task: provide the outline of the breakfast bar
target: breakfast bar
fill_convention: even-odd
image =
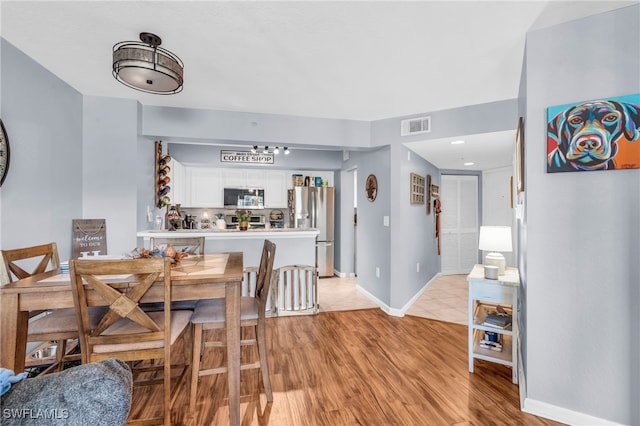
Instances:
[[[161,230],[149,230],[137,232],[138,246],[151,249],[150,244],[151,238],[164,238],[205,237],[205,253],[211,253],[235,251],[243,253],[245,266],[255,266],[259,264],[263,240],[268,239],[276,244],[278,248],[274,263],[274,268],[287,265],[316,265],[316,239],[319,233],[318,229],[308,228],[279,228],[275,229],[251,229],[243,231],[233,229],[219,230],[179,230],[175,231]]]

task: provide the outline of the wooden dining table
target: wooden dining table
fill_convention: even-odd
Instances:
[[[184,258],[172,268],[171,277],[172,289],[171,296],[173,301],[218,298],[226,297],[226,320],[230,425],[240,425],[240,310],[241,288],[243,277],[243,255],[240,251],[229,253],[214,253]],[[1,366],[19,372],[24,371],[29,317],[29,311],[69,308],[74,308],[74,304],[69,275],[57,269],[10,283],[0,288],[0,309]],[[157,289],[152,288],[140,302],[161,302],[163,298],[163,281],[159,280],[154,285]]]

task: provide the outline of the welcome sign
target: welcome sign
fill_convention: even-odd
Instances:
[[[101,255],[107,255],[106,230],[106,219],[72,219],[73,235],[73,258]]]
[[[240,163],[263,164],[274,164],[274,155],[271,153],[266,154],[262,153],[256,153],[254,154],[249,151],[230,151],[222,150],[220,156],[221,154],[221,162]]]

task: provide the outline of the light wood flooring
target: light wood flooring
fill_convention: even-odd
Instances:
[[[477,360],[474,374],[468,372],[467,349],[467,326],[423,317],[436,314],[428,311],[429,303],[419,312],[399,317],[390,316],[374,306],[360,306],[351,301],[351,310],[338,303],[340,298],[333,303],[319,295],[322,311],[317,315],[267,318],[267,327],[270,373],[274,397],[273,403],[267,403],[262,388],[258,369],[241,372],[241,424],[286,426],[325,425],[554,425],[558,423],[521,412],[519,408],[518,386],[511,383],[511,373],[508,367]],[[226,375],[202,377],[197,399],[195,416],[188,415],[186,394],[182,394],[176,402],[172,416],[173,423],[180,425],[228,425],[228,400]],[[138,413],[160,408],[161,393],[142,389],[134,392],[133,411]],[[225,356],[212,350],[205,355],[206,363]],[[356,295],[353,299],[363,304],[367,302]],[[328,290],[332,282],[323,278],[320,289],[326,280]],[[357,292],[353,281],[351,292]],[[425,291],[424,298],[431,297]]]

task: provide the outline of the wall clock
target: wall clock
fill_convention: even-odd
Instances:
[[[2,186],[7,174],[9,166],[10,154],[9,140],[5,128],[1,119],[0,120],[0,186]]]
[[[377,193],[378,185],[376,176],[372,174],[371,174],[367,177],[365,187],[366,196],[368,201],[372,202],[376,199],[377,195]]]

